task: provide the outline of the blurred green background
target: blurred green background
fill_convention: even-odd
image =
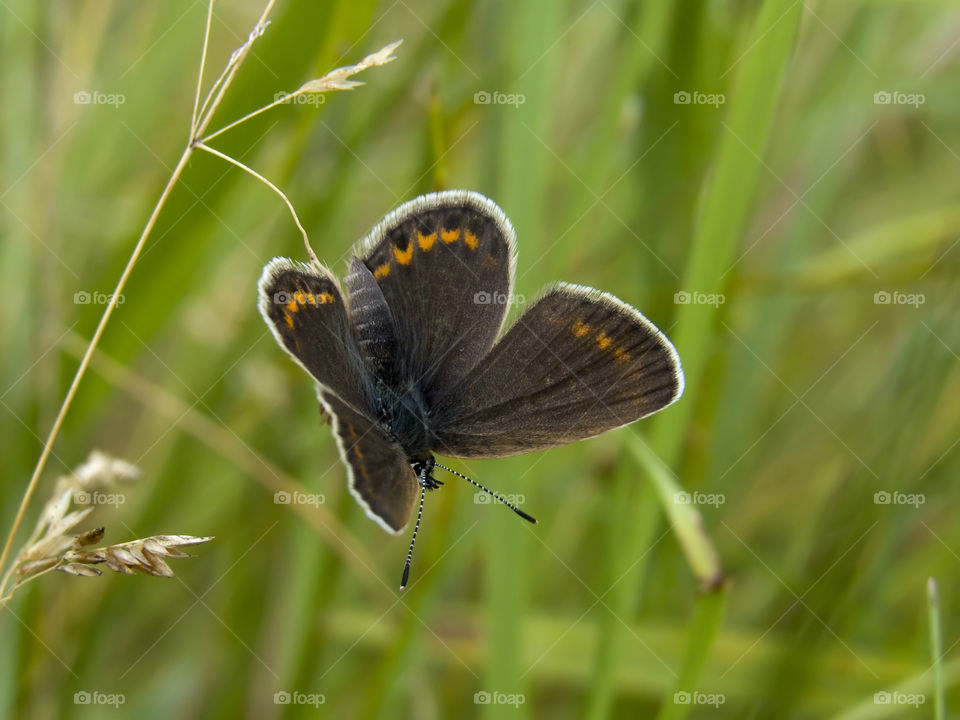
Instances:
[[[105,524],[109,543],[169,532],[217,537],[173,565],[177,578],[47,575],[22,589],[0,618],[0,715],[13,718],[578,717],[934,717],[936,693],[926,582],[937,578],[942,609],[942,680],[948,707],[959,707],[960,547],[953,482],[959,468],[960,326],[957,321],[960,148],[960,10],[952,2],[645,2],[281,0],[210,127],[219,127],[307,81],[403,37],[395,63],[363,73],[364,88],[272,110],[210,143],[263,173],[289,193],[321,259],[341,273],[353,243],[394,206],[423,192],[450,187],[476,188],[499,203],[518,229],[517,292],[528,297],[556,278],[600,287],[637,306],[675,340],[689,378],[685,397],[658,417],[577,445],[511,459],[453,465],[503,493],[518,494],[541,525],[531,528],[504,509],[475,503],[473,488],[452,478],[428,500],[409,589],[396,593],[408,536],[388,537],[353,502],[309,380],[277,347],[256,310],[256,278],[273,255],[304,256],[301,240],[279,198],[237,168],[197,152],[161,215],[73,404],[25,524],[30,529],[55,480],[98,447],[144,470],[122,506],[100,508],[86,525]],[[4,291],[0,385],[2,531],[4,536],[85,346],[144,223],[186,142],[206,14],[204,2],[5,1],[0,9],[0,269]],[[693,500],[726,575],[726,583],[701,583],[682,547],[676,497],[650,483],[658,456]],[[235,0],[216,4],[206,77],[208,85],[257,20],[262,2]],[[77,692],[123,693],[120,708],[76,704]],[[275,504],[281,490],[323,494],[321,506]],[[324,696],[320,706],[278,703],[277,693]]]

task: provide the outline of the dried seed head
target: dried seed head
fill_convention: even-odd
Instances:
[[[109,485],[115,482],[136,480],[140,475],[139,469],[124,460],[112,457],[98,450],[94,450],[86,462],[77,468],[73,474],[73,478],[81,489],[89,489]]]
[[[90,547],[102,541],[105,533],[104,527],[94,528],[78,535],[71,532],[93,512],[94,506],[70,512],[72,502],[85,502],[84,495],[101,487],[135,479],[139,476],[139,470],[131,464],[95,450],[87,460],[70,475],[59,478],[52,495],[45,505],[32,535],[15,560],[16,575],[21,582],[52,569],[79,576],[94,576],[102,574],[102,570],[94,566],[102,564],[113,571],[128,574],[138,571],[155,576],[172,577],[173,573],[163,558],[188,557],[177,548],[209,541],[213,538],[182,535],[161,535],[100,548]]]
[[[65,564],[57,569],[77,575],[90,575],[90,573],[76,571],[76,565],[87,566],[103,564],[112,571],[125,574],[132,574],[136,571],[151,575],[165,577],[173,577],[174,573],[168,565],[164,562],[164,558],[174,558],[189,557],[177,547],[200,544],[209,541],[213,537],[198,537],[183,535],[160,535],[111,546],[89,550],[71,550],[65,553],[64,558]]]
[[[319,93],[337,90],[348,90],[365,83],[351,80],[347,79],[367,68],[384,65],[397,58],[391,54],[403,41],[399,40],[392,43],[369,55],[356,64],[338,68],[320,78],[308,81],[290,96],[312,93]]]

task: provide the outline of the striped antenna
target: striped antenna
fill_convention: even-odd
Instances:
[[[437,463],[435,467],[439,467],[449,472],[462,478],[481,490],[489,494],[499,502],[507,506],[522,518],[533,524],[538,524],[537,520],[514,505],[497,493],[492,491],[479,483],[464,475],[452,469]]]
[[[406,561],[402,577],[400,588],[401,592],[404,589],[408,582],[414,546],[416,539],[422,516],[424,502],[425,486],[421,483],[421,489],[418,514]]]

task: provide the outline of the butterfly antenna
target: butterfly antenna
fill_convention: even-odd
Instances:
[[[416,539],[422,516],[424,502],[425,486],[421,485],[421,490],[418,514],[407,556],[400,587],[401,592],[404,589],[408,582],[414,546]]]
[[[538,521],[530,515],[526,513],[497,493],[492,491],[474,480],[452,469],[437,463],[435,467],[439,467],[449,472],[462,478],[481,490],[487,493],[501,503],[505,505],[515,512],[519,516],[533,524],[538,524]]]

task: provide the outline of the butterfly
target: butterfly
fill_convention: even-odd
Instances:
[[[275,257],[264,269],[259,282],[259,310],[280,346],[315,380],[321,408],[330,418],[340,456],[347,469],[349,490],[370,517],[389,533],[400,534],[419,507],[400,587],[406,586],[426,492],[443,484],[432,475],[436,466],[461,476],[532,522],[536,520],[480,484],[435,462],[435,454],[460,458],[502,457],[550,448],[597,435],[657,412],[681,397],[684,382],[679,357],[670,341],[636,309],[607,293],[579,285],[558,282],[545,288],[505,331],[504,326],[512,297],[516,260],[515,232],[498,205],[476,192],[456,190],[423,195],[396,208],[355,245],[342,285],[328,268]]]

